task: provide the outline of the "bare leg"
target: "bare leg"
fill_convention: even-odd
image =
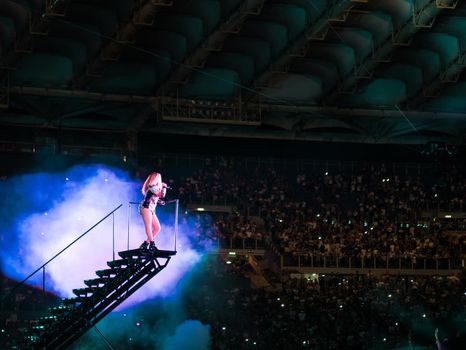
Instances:
[[[153,221],[152,223],[153,216],[149,209],[145,208],[141,208],[141,215],[143,219],[144,224],[147,237],[147,242],[153,241],[154,237],[152,233]]]
[[[155,238],[160,231],[161,230],[161,226],[159,221],[156,215],[152,215],[152,236],[154,240]]]

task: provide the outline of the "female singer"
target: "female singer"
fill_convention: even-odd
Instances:
[[[155,245],[154,240],[161,228],[160,224],[155,212],[156,207],[158,203],[164,205],[165,203],[162,199],[166,194],[167,185],[162,182],[161,173],[153,172],[146,179],[142,187],[142,193],[145,197],[139,206],[139,212],[143,219],[147,239],[140,245],[140,250],[145,250],[149,249],[150,254],[158,250]]]

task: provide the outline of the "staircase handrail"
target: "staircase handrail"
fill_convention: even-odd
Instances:
[[[30,278],[45,267],[47,265],[57,257],[83,237],[97,226],[111,215],[121,207],[122,207],[122,204],[118,206],[110,212],[90,228],[78,237],[59,252],[38,268],[24,279],[20,282],[15,285],[5,297],[5,298],[9,296],[15,290],[20,286],[22,285]]]

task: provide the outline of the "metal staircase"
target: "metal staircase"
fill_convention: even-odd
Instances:
[[[72,298],[62,299],[60,305],[50,308],[49,315],[42,317],[26,337],[27,349],[65,349],[153,277],[165,268],[176,251],[159,250],[152,254],[147,250],[141,251],[138,249],[119,252],[120,259],[106,262],[110,268],[96,271],[98,278],[84,280],[86,287],[72,290],[76,297]]]

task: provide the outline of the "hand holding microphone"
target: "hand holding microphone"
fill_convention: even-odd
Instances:
[[[162,188],[168,189],[172,189],[172,187],[171,187],[165,183],[162,182]]]

